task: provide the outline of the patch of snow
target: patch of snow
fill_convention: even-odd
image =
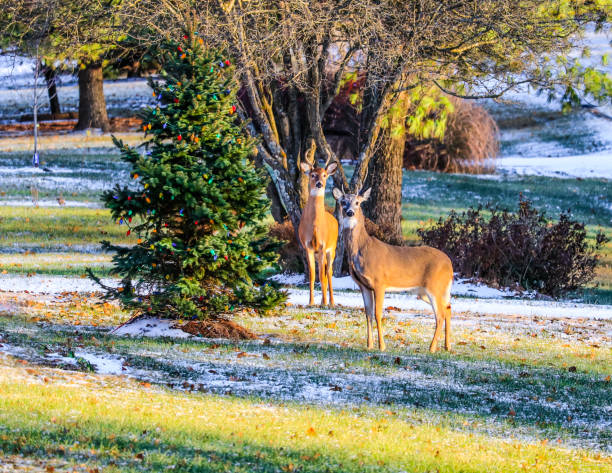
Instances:
[[[507,289],[498,289],[489,287],[483,284],[471,283],[460,279],[453,282],[452,293],[453,295],[483,298],[498,298],[513,297],[519,295],[515,292]],[[280,284],[288,286],[295,286],[302,285],[307,283],[303,274],[292,274],[286,273],[273,276],[270,278]],[[334,290],[351,290],[358,291],[359,287],[349,275],[344,277],[332,277],[332,285]]]
[[[30,277],[7,275],[0,275],[0,291],[15,292],[22,292],[26,291],[30,293],[53,294],[68,292],[101,292],[102,288],[92,280],[87,278],[73,278],[58,276],[41,276],[35,275]],[[120,280],[110,279],[102,279],[103,283],[109,286],[118,286]]]
[[[192,336],[180,329],[174,327],[174,322],[170,320],[157,318],[140,318],[128,324],[119,327],[110,333],[114,335],[136,337],[162,337],[185,338],[189,338]]]
[[[298,274],[285,273],[281,274],[277,274],[268,278],[271,280],[283,285],[296,285],[305,284],[305,279],[303,274]]]
[[[451,293],[456,296],[463,296],[481,298],[499,298],[514,297],[518,296],[518,293],[509,289],[499,289],[490,287],[480,283],[472,283],[462,279],[458,279],[453,282]]]
[[[503,171],[520,175],[535,175],[565,178],[581,177],[582,178],[599,178],[612,179],[612,150],[605,150],[599,152],[583,155],[549,158],[540,158],[518,157],[514,156],[499,158],[497,165],[497,169]]]
[[[75,358],[83,358],[94,366],[97,373],[104,374],[116,374],[114,375],[122,374],[123,363],[123,359],[108,355],[98,355],[78,349],[75,353]]]

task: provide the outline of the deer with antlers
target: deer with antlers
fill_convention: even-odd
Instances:
[[[334,305],[332,282],[332,270],[338,236],[338,223],[335,217],[325,210],[324,197],[327,179],[337,171],[337,163],[327,164],[324,168],[314,167],[307,162],[302,161],[301,168],[308,177],[309,197],[303,211],[298,229],[299,239],[307,254],[307,260],[309,273],[310,293],[309,305],[314,305],[315,259],[316,257],[319,268],[319,277],[322,293],[322,305],[327,305],[327,298],[326,289],[329,288],[329,298],[330,306]]]
[[[445,349],[451,350],[451,317],[450,292],[453,279],[453,271],[452,264],[448,256],[439,250],[427,246],[413,247],[389,245],[368,234],[365,228],[361,204],[369,198],[371,188],[360,194],[346,194],[338,188],[333,188],[333,196],[341,205],[343,231],[348,255],[350,275],[361,290],[365,307],[367,326],[367,349],[373,348],[372,329],[374,317],[377,325],[379,347],[381,351],[385,350],[382,327],[382,314],[385,291],[406,290],[416,292],[418,297],[432,306],[436,320],[436,328],[430,347],[432,354],[436,351],[443,324],[445,328]]]

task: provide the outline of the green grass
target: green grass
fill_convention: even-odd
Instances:
[[[611,471],[610,458],[580,450],[567,450],[544,445],[526,445],[518,441],[493,440],[485,436],[464,433],[419,422],[417,417],[404,421],[377,409],[368,415],[348,412],[274,403],[263,405],[256,401],[205,395],[176,393],[161,389],[149,389],[132,383],[91,376],[63,375],[59,381],[50,370],[8,366],[4,362],[0,369],[0,385],[3,395],[0,399],[0,448],[4,453],[46,458],[50,465],[58,458],[69,463],[100,467],[108,471],[164,471],[178,466],[179,471],[228,472],[270,471],[355,472],[371,471],[512,472],[522,469],[547,472],[590,471]],[[79,382],[80,386],[71,386],[65,382]]]
[[[539,336],[523,335],[520,342],[510,342],[526,327],[513,318],[482,320],[476,325],[458,321],[455,338],[459,343],[454,354],[429,355],[425,346],[433,328],[430,318],[412,318],[408,321],[386,320],[390,353],[367,352],[363,345],[363,317],[359,312],[342,310],[334,314],[292,309],[268,318],[244,315],[237,320],[251,328],[277,337],[272,344],[166,339],[133,339],[110,336],[104,327],[74,328],[75,317],[91,325],[88,315],[95,301],[75,298],[49,305],[30,305],[26,316],[0,317],[0,343],[21,348],[19,360],[0,357],[0,454],[14,462],[34,461],[43,466],[100,468],[104,471],[162,471],[174,464],[182,471],[332,471],[336,472],[389,471],[425,472],[612,471],[612,459],[605,451],[612,441],[609,430],[594,427],[603,420],[602,407],[612,402],[608,378],[611,354],[608,345],[596,350],[583,340],[585,336],[594,340],[610,328],[592,329],[573,321],[575,332],[550,325],[532,329]],[[76,350],[121,358],[135,380],[90,373],[92,364],[80,363],[78,369],[51,361],[50,353],[66,355]],[[306,402],[298,400],[302,382],[319,387],[321,394]],[[106,322],[115,324],[126,316],[110,308]],[[284,386],[280,392],[248,388],[267,384]],[[547,333],[557,338],[567,330],[569,334],[565,344],[546,337]],[[225,377],[224,384],[210,383],[205,376]],[[563,366],[576,362],[575,371]],[[329,388],[340,384],[339,393]],[[339,405],[326,405],[333,398]]]
[[[71,277],[84,275],[87,267],[95,268],[96,274],[105,277],[109,276],[110,271],[112,267],[111,259],[111,255],[98,253],[93,254],[89,253],[74,253],[70,252],[62,253],[0,253],[0,273],[7,273],[19,275],[36,275],[71,276]]]
[[[108,239],[119,244],[135,243],[136,239],[125,235],[125,226],[118,225],[112,221],[109,210],[73,207],[59,207],[45,208],[0,206],[0,248],[11,251],[20,250],[34,250],[38,252],[58,251],[70,251],[71,247],[84,248],[95,251],[99,249],[99,240]]]
[[[192,386],[205,391],[241,397],[257,396],[263,404],[280,400],[316,403],[336,402],[347,407],[367,410],[383,405],[394,411],[408,413],[417,407],[422,418],[463,430],[467,424],[475,434],[555,441],[563,445],[583,448],[596,446],[605,451],[612,441],[612,432],[604,426],[605,407],[612,403],[611,375],[612,355],[607,337],[611,322],[543,320],[502,316],[476,318],[472,314],[454,316],[454,353],[429,354],[427,347],[433,332],[433,316],[402,315],[400,319],[390,316],[385,319],[386,353],[368,352],[364,346],[365,326],[362,311],[340,309],[334,313],[291,308],[266,318],[243,315],[236,317],[236,321],[256,332],[274,337],[274,343],[248,342],[219,342],[167,339],[131,339],[109,335],[105,326],[118,324],[128,316],[109,304],[99,305],[89,297],[73,295],[60,301],[21,304],[18,310],[27,315],[0,318],[0,338],[10,346],[23,347],[20,356],[35,364],[58,365],[48,354],[53,352],[67,357],[76,350],[123,359],[133,375],[142,380],[181,389]],[[341,385],[341,392],[330,392],[330,386]],[[320,393],[303,398],[305,392]]]

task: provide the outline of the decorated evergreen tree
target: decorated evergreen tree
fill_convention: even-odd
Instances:
[[[259,279],[262,271],[276,262],[276,246],[267,239],[267,226],[262,222],[269,207],[265,193],[266,177],[253,164],[254,141],[247,134],[236,113],[236,84],[231,63],[220,52],[205,50],[200,39],[185,37],[183,44],[170,44],[160,82],[150,82],[157,105],[147,109],[143,116],[143,129],[145,133],[144,154],[115,139],[124,160],[132,165],[130,186],[117,186],[102,197],[117,223],[126,226],[126,233],[138,236],[137,242],[132,248],[113,245],[107,241],[102,242],[104,249],[114,252],[114,271],[122,277],[122,285],[116,289],[105,286],[107,296],[119,299],[124,307],[145,313],[176,318],[204,318],[246,306],[266,310],[282,302],[286,295]],[[90,271],[90,276],[100,282]]]

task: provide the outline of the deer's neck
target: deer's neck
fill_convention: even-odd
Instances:
[[[310,190],[310,194],[306,204],[305,211],[315,216],[323,215],[325,212],[324,199],[324,195],[325,189],[319,189],[315,188]]]
[[[364,219],[363,216],[347,218],[346,215],[343,220],[343,231],[347,248],[351,255],[357,253],[367,242],[370,238],[365,229]]]

